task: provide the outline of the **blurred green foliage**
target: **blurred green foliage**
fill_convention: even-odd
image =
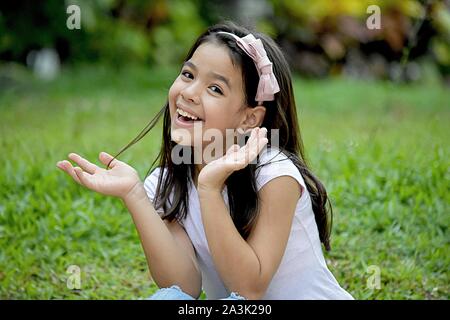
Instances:
[[[268,0],[264,1],[232,0],[225,2],[214,0],[161,0],[145,1],[99,0],[95,1],[83,0],[61,1],[57,0],[39,1],[25,0],[0,4],[0,60],[25,62],[27,55],[31,50],[46,47],[55,47],[64,62],[105,62],[119,67],[131,63],[142,63],[167,65],[180,62],[195,39],[207,26],[225,19],[235,20],[268,33],[283,47],[293,69],[306,75],[319,76],[340,73],[394,79],[400,62],[418,61],[436,65],[441,74],[447,77],[450,73],[450,1],[386,0]],[[66,7],[70,4],[79,5],[81,12],[81,30],[70,30],[66,28]],[[378,5],[381,10],[381,29],[369,30],[365,23],[370,14],[366,9],[371,5]],[[413,80],[422,74],[407,76]],[[410,69],[418,68],[413,65]]]
[[[179,0],[163,1],[97,1],[77,0],[64,2],[57,0],[47,1],[26,1],[0,4],[0,58],[25,62],[27,53],[33,49],[47,47],[56,47],[63,60],[68,62],[83,61],[95,62],[102,61],[118,66],[131,63],[147,63],[168,64],[180,60],[194,40],[202,31],[205,26],[198,14],[197,6],[195,2]],[[66,26],[66,19],[70,16],[66,12],[67,4],[75,4],[80,7],[81,15],[81,30],[69,30]]]

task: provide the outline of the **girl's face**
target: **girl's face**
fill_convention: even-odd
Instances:
[[[185,62],[180,73],[169,90],[169,105],[171,120],[171,132],[172,140],[182,145],[203,146],[209,143],[212,133],[215,137],[219,131],[225,140],[226,129],[237,129],[243,120],[245,108],[243,82],[240,67],[234,66],[228,52],[227,48],[216,44],[206,42],[197,48],[190,60]],[[202,138],[203,134],[209,137],[205,143]],[[219,142],[223,144],[223,140]]]

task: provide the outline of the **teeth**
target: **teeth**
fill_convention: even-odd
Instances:
[[[187,117],[194,120],[198,120],[198,117],[195,116],[185,111],[180,109],[181,108],[177,108],[176,111],[179,114],[185,117]]]

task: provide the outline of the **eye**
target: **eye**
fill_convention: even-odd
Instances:
[[[223,95],[223,91],[216,85],[211,86],[209,87],[212,91],[221,95]]]
[[[181,75],[186,78],[191,79],[193,79],[193,77],[192,73],[191,73],[188,71],[185,70],[181,72]]]

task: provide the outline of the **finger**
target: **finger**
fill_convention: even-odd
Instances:
[[[237,161],[238,157],[238,152],[241,148],[238,144],[234,144],[228,149],[225,156],[232,161]]]
[[[230,155],[234,153],[240,149],[240,146],[236,144],[234,144],[227,150],[226,155]]]
[[[267,132],[268,132],[267,128],[263,127],[261,128],[260,128],[259,132],[262,137],[266,137],[267,136]]]
[[[247,163],[253,163],[254,160],[256,160],[258,155],[263,149],[268,142],[268,139],[266,138],[267,130],[266,128],[261,128],[257,130],[256,130],[254,135],[251,141],[249,141],[248,147],[246,151]]]
[[[76,174],[72,165],[69,161],[65,160],[64,161],[60,161],[57,163],[57,167],[64,171],[70,176],[78,183],[81,184],[81,182]]]
[[[250,132],[250,134],[245,144],[241,150],[244,151],[245,151],[249,144],[251,144],[255,137],[256,129],[257,128],[252,128],[254,129],[250,129],[246,131],[247,133]]]
[[[245,156],[246,161],[248,161],[250,153],[253,152],[254,152],[254,146],[257,144],[258,140],[259,131],[259,127],[255,127],[251,132],[251,134],[245,146],[242,151],[242,155]]]
[[[236,169],[240,169],[248,165],[250,157],[249,156],[249,152],[254,144],[256,143],[256,134],[257,130],[256,129],[252,129],[250,136],[246,143],[243,147],[234,149],[236,152],[231,157],[231,159]]]
[[[91,175],[89,173],[85,172],[80,168],[75,166],[74,171],[76,175],[80,181],[82,185],[88,188],[93,190],[95,189],[94,184],[90,178],[91,178]]]
[[[91,174],[94,174],[99,168],[98,166],[90,162],[79,155],[75,153],[70,153],[68,157],[73,161],[79,165],[83,170]]]
[[[261,142],[259,138],[260,135],[265,135],[264,130],[261,134],[259,127],[251,129],[250,137],[245,145],[241,148],[231,149],[235,147],[233,146],[227,151],[227,155],[229,155],[229,159],[233,162],[234,169],[240,169],[246,166],[253,160],[256,158],[259,152],[259,145]],[[235,151],[233,156],[231,150]],[[230,158],[231,154],[231,159]]]
[[[267,132],[268,132],[267,128],[261,128],[258,143],[258,155],[268,143]]]
[[[267,134],[267,129],[265,128],[261,128],[258,133],[258,135],[256,139],[256,142],[252,151],[256,154],[252,155],[256,158],[258,154],[262,153],[261,152],[267,144],[268,143]]]
[[[116,159],[111,155],[105,152],[100,152],[99,156],[99,160],[105,165],[110,167],[108,168],[112,168],[117,165],[120,161]]]

